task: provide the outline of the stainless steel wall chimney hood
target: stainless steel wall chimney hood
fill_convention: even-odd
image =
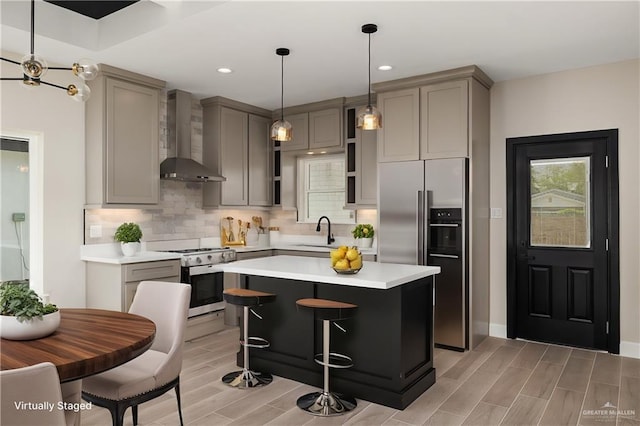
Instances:
[[[226,181],[225,177],[213,172],[204,166],[191,158],[191,94],[180,90],[173,90],[168,93],[167,116],[168,138],[168,147],[175,147],[174,156],[165,159],[160,165],[160,176],[162,179],[192,182],[221,181]]]

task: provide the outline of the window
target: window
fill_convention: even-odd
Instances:
[[[303,157],[298,160],[298,174],[299,178],[298,193],[298,222],[315,223],[323,215],[328,216],[332,223],[339,223],[348,224],[355,223],[355,213],[350,210],[345,210],[345,164],[344,155],[322,155],[324,156]]]
[[[29,228],[30,224],[29,203],[29,141],[9,138],[1,138],[0,143],[0,195],[1,228],[0,237],[1,242],[0,249],[0,277],[1,281],[10,280],[22,280],[29,279]]]
[[[591,227],[590,214],[591,210],[590,189],[590,157],[575,157],[573,158],[559,158],[539,160],[530,160],[530,185],[531,189],[530,200],[531,205],[530,216],[530,240],[532,246],[549,246],[583,248],[591,248]]]

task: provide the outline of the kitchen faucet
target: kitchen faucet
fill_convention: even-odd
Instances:
[[[320,232],[321,229],[320,226],[322,219],[326,219],[328,225],[327,232],[327,244],[329,245],[335,241],[331,232],[331,224],[329,218],[326,216],[321,216],[318,221],[316,229],[316,232]]]

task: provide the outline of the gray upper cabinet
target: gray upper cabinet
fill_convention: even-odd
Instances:
[[[312,150],[327,148],[335,148],[342,147],[342,141],[341,132],[342,128],[341,121],[341,108],[330,108],[319,111],[314,111],[309,113],[309,149]]]
[[[247,205],[248,203],[248,133],[248,113],[222,107],[221,112],[220,130],[221,134],[220,152],[221,160],[219,169],[221,173],[227,180],[221,184],[221,199],[220,203],[223,205]]]
[[[248,178],[249,182],[248,187],[249,205],[254,206],[269,206],[272,204],[271,189],[271,147],[273,142],[270,139],[270,129],[271,123],[268,118],[249,114],[249,141],[248,162],[249,166],[248,171],[249,175]]]
[[[204,184],[203,207],[236,206],[271,206],[271,143],[269,135],[270,126],[269,111],[222,97],[214,97],[201,100],[203,108],[203,161],[206,166],[227,178],[225,182],[208,182]]]
[[[86,205],[91,206],[115,206],[132,207],[136,205],[158,204],[159,195],[159,131],[160,97],[161,90],[166,84],[162,81],[105,65],[101,65],[101,73],[97,78],[89,83],[92,93],[91,99],[87,102],[85,118],[86,122]]]
[[[470,84],[474,80],[489,88],[492,83],[486,75],[473,66],[453,70],[389,82],[378,83],[374,85],[378,92],[378,105],[383,116],[383,128],[378,131],[378,162],[426,159],[471,157],[470,138],[473,109],[484,108],[483,104],[472,107],[473,91]]]
[[[285,142],[281,142],[280,146],[282,151],[286,151],[309,150],[309,118],[308,113],[292,114],[284,117],[292,126],[292,140]]]
[[[468,105],[469,93],[467,80],[461,80],[425,86],[420,88],[420,119],[421,125],[420,132],[420,157],[424,159],[466,157],[469,155],[468,146]]]
[[[385,92],[377,94],[377,106],[382,114],[383,122],[382,128],[378,130],[378,162],[415,160],[419,159],[419,132],[420,124],[419,105],[419,88],[410,88],[400,90]]]
[[[347,107],[345,111],[345,119],[346,135],[345,139],[346,169],[346,204],[348,208],[376,208],[377,204],[377,131],[356,129],[357,113],[363,106]]]
[[[343,145],[342,131],[343,127],[342,111],[344,104],[344,98],[335,99],[285,108],[285,119],[291,123],[293,136],[291,141],[281,143],[280,148],[282,152],[293,151],[325,151],[336,152],[342,149]],[[280,119],[280,114],[279,110],[273,114],[273,119]]]

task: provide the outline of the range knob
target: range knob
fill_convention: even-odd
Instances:
[[[202,263],[202,259],[200,257],[196,257],[196,263],[200,264]]]
[[[213,257],[210,253],[207,257],[208,260],[211,261],[212,261]]]

